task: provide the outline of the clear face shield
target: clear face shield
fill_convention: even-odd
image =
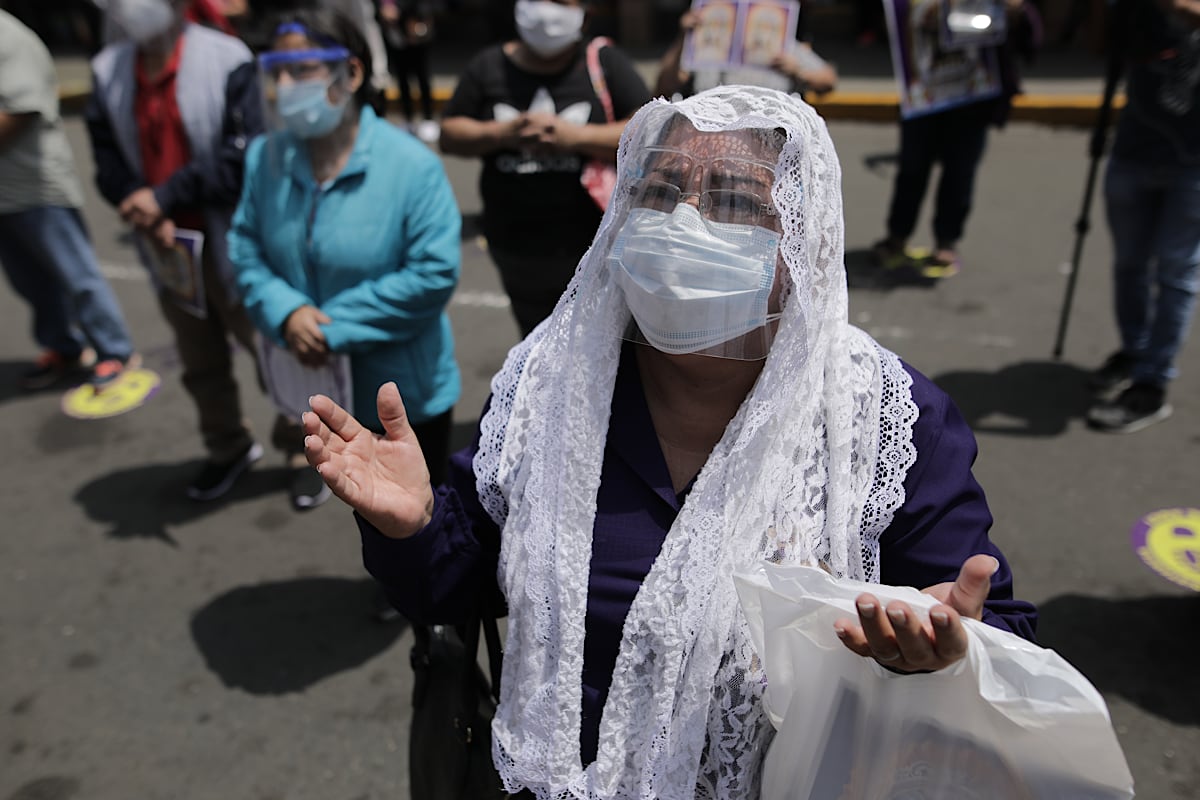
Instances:
[[[268,132],[288,131],[300,139],[320,138],[334,130],[345,116],[353,94],[349,51],[341,46],[312,47],[304,27],[294,23],[281,26],[276,32],[276,49],[258,56],[258,65]],[[295,48],[282,48],[290,39],[297,44]]]
[[[625,337],[672,355],[694,354],[755,361],[766,357],[780,318],[777,266],[781,226],[771,197],[782,135],[764,128],[701,133],[676,114],[665,120],[662,135],[648,135],[643,141],[656,143],[626,150],[631,155],[621,167],[621,218],[617,220],[606,260],[633,316]]]

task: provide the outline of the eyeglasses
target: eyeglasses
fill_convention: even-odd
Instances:
[[[707,219],[716,222],[776,227],[770,219],[778,214],[768,195],[773,184],[775,165],[758,159],[724,155],[713,158],[704,158],[695,153],[672,147],[650,146],[642,151],[632,173],[638,177],[629,184],[630,202],[634,206],[672,213],[681,201],[697,197],[699,211]],[[685,191],[685,187],[700,189],[694,192]]]
[[[759,195],[750,192],[730,190],[710,189],[691,193],[683,192],[679,186],[667,182],[650,179],[640,179],[634,181],[630,187],[631,202],[633,206],[671,213],[682,202],[695,196],[699,199],[698,207],[701,215],[712,222],[762,226],[764,221],[777,215],[774,206]]]

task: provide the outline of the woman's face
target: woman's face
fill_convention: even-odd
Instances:
[[[638,162],[630,172],[637,176],[628,187],[632,209],[645,209],[673,216],[682,204],[695,209],[719,238],[721,228],[734,237],[733,228],[749,229],[760,228],[777,233],[781,232],[780,220],[771,197],[782,138],[763,130],[700,131],[680,117],[656,143],[638,148]],[[758,360],[765,357],[772,333],[758,328],[726,344],[671,358],[709,358],[719,355],[740,360]],[[774,259],[772,289],[767,299],[767,313],[779,311],[781,262],[774,248],[761,256]],[[753,251],[739,251],[734,261],[749,255]],[[761,242],[761,236],[737,241]]]
[[[716,132],[700,132],[689,124],[679,124],[673,128],[660,145],[645,148],[646,158],[640,170],[643,182],[651,186],[679,187],[678,201],[695,207],[713,222],[756,225],[778,232],[781,227],[771,199],[778,148],[771,149],[758,132],[743,130]],[[674,208],[660,208],[669,213]],[[649,198],[657,195],[643,193]]]
[[[691,156],[697,165],[690,177],[691,185],[683,190],[688,193],[699,193],[705,168],[700,164],[707,164],[708,174],[705,189],[733,190],[754,196],[762,211],[757,215],[755,224],[782,233],[781,222],[771,199],[774,177],[781,144],[773,145],[757,131],[743,130],[720,132],[702,132],[687,124],[677,126],[666,139],[664,146],[675,147]],[[768,311],[773,314],[781,311],[781,275],[786,267],[780,255],[776,261],[774,281],[768,303]],[[698,206],[700,197],[688,197],[687,202]]]

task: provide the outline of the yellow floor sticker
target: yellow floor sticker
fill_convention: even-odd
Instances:
[[[119,415],[140,407],[157,391],[161,383],[160,375],[150,370],[139,368],[125,371],[110,384],[98,390],[90,384],[84,384],[65,393],[62,402],[63,412],[71,417],[81,419],[100,419]]]
[[[1167,579],[1196,591],[1200,591],[1200,508],[1174,508],[1152,512],[1141,519],[1132,531],[1132,545],[1138,556],[1155,571]]]

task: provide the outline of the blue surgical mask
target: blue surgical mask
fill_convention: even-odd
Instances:
[[[313,79],[278,85],[276,108],[284,123],[291,132],[303,139],[318,138],[327,134],[338,126],[344,115],[348,97],[336,105],[329,102],[328,91],[333,82],[323,79]]]

